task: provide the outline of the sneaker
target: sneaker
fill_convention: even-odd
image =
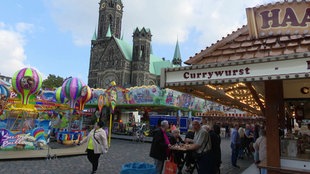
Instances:
[[[92,173],[90,174],[95,174],[96,172],[97,171],[92,171]]]

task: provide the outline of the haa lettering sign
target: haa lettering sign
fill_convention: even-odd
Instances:
[[[280,2],[274,4],[270,4],[266,6],[261,6],[257,8],[246,8],[247,14],[248,26],[250,35],[255,38],[265,37],[269,35],[282,35],[305,34],[309,34],[310,32],[309,27],[310,29],[310,1],[302,1],[298,2],[294,1],[292,2],[284,2],[280,3]]]

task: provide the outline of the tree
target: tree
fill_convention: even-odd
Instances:
[[[56,76],[52,74],[48,74],[50,75],[46,78],[48,79],[43,80],[42,85],[42,89],[48,89],[53,90],[62,85],[64,80],[62,77],[58,76],[56,78]]]

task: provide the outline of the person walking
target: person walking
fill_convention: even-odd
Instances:
[[[254,149],[255,149],[255,153],[259,155],[258,156],[259,161],[255,162],[258,163],[266,159],[266,140],[267,142],[266,135],[266,131],[265,129],[261,129],[260,132],[260,136],[255,142],[253,145]],[[263,168],[261,170],[261,174],[267,174],[267,170]]]
[[[85,138],[77,144],[80,145],[86,143],[87,143],[87,148],[86,150],[87,154],[87,158],[92,165],[92,174],[96,173],[98,168],[98,164],[100,155],[103,153],[107,153],[108,148],[107,139],[107,135],[104,129],[103,128],[104,124],[102,121],[95,123],[94,128],[89,133],[86,138]]]
[[[164,162],[167,158],[170,152],[169,151],[169,147],[171,147],[171,146],[167,133],[167,129],[169,128],[169,124],[167,120],[163,120],[162,122],[161,120],[161,125],[160,129],[156,129],[153,133],[153,139],[151,144],[150,155],[154,160],[154,161],[156,168],[156,174],[161,174],[163,169],[164,163]]]
[[[238,132],[239,126],[238,124],[235,124],[233,129],[231,133],[231,147],[232,151],[231,158],[231,162],[233,167],[239,168],[241,167],[237,165],[237,161],[240,145],[240,137]]]
[[[240,146],[238,156],[239,159],[244,159],[244,152],[246,148],[246,141],[248,140],[246,140],[244,128],[241,126],[240,126],[238,130],[239,135],[240,139]]]

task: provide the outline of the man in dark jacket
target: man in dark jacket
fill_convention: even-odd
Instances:
[[[156,174],[161,174],[163,169],[164,162],[167,158],[169,153],[169,147],[171,146],[168,136],[166,132],[169,127],[169,124],[167,120],[163,120],[161,123],[161,127],[157,129],[154,130],[153,134],[153,138],[151,146],[150,155],[150,157],[154,158],[154,162],[156,167]]]
[[[211,169],[214,171],[212,173],[216,174],[220,173],[220,166],[222,162],[221,159],[221,149],[220,145],[221,143],[220,130],[220,126],[216,124],[215,124],[211,130],[210,129],[209,133],[211,140],[212,145],[211,152],[211,159],[213,159],[212,162],[214,164],[210,165],[215,168]]]

